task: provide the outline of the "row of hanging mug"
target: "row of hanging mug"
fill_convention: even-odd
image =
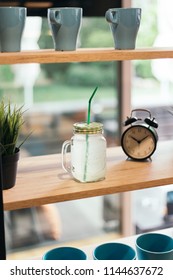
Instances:
[[[57,51],[72,51],[76,50],[78,44],[78,40],[79,34],[81,28],[83,13],[83,9],[79,7],[62,7],[60,8],[49,8],[47,16],[49,27],[51,31],[54,45],[54,49]],[[136,39],[141,19],[141,8],[113,8],[106,11],[105,17],[110,26],[114,42],[115,49],[135,49]],[[0,7],[0,52],[19,52],[21,49],[21,45],[22,35],[24,30],[27,13],[27,8],[23,7]]]

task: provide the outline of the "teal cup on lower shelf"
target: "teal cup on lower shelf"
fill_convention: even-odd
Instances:
[[[136,240],[136,244],[137,258],[140,260],[173,260],[173,238],[164,234],[156,233],[147,233],[139,236]]]
[[[43,255],[42,259],[45,260],[86,260],[87,258],[87,254],[86,256],[85,252],[80,249],[73,247],[58,247],[53,249],[52,249],[48,251]]]
[[[134,249],[130,246],[122,243],[111,242],[109,243],[105,243],[97,246],[93,251],[93,256],[94,260],[135,260],[136,258],[136,253]]]

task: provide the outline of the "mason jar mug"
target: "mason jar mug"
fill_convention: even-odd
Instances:
[[[88,123],[90,124],[84,123],[75,123],[73,126],[73,136],[71,139],[64,142],[62,148],[62,166],[64,170],[72,175],[75,180],[82,182],[92,182],[99,181],[105,179],[106,171],[106,140],[103,134],[103,124],[95,122]],[[67,157],[67,151],[70,146],[70,162],[68,162]]]

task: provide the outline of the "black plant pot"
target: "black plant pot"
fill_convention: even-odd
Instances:
[[[17,147],[16,150],[16,152],[14,154],[10,155],[2,156],[2,164],[3,182],[3,188],[4,190],[12,188],[14,186],[16,182],[16,178],[18,162],[20,153],[20,151]]]

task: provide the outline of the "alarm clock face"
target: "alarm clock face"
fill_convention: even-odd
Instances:
[[[121,143],[123,149],[127,156],[133,159],[138,160],[143,160],[149,158],[154,152],[156,148],[157,140],[157,134],[153,129],[148,127],[149,126],[141,125],[135,125],[130,127],[124,132],[122,136]]]

